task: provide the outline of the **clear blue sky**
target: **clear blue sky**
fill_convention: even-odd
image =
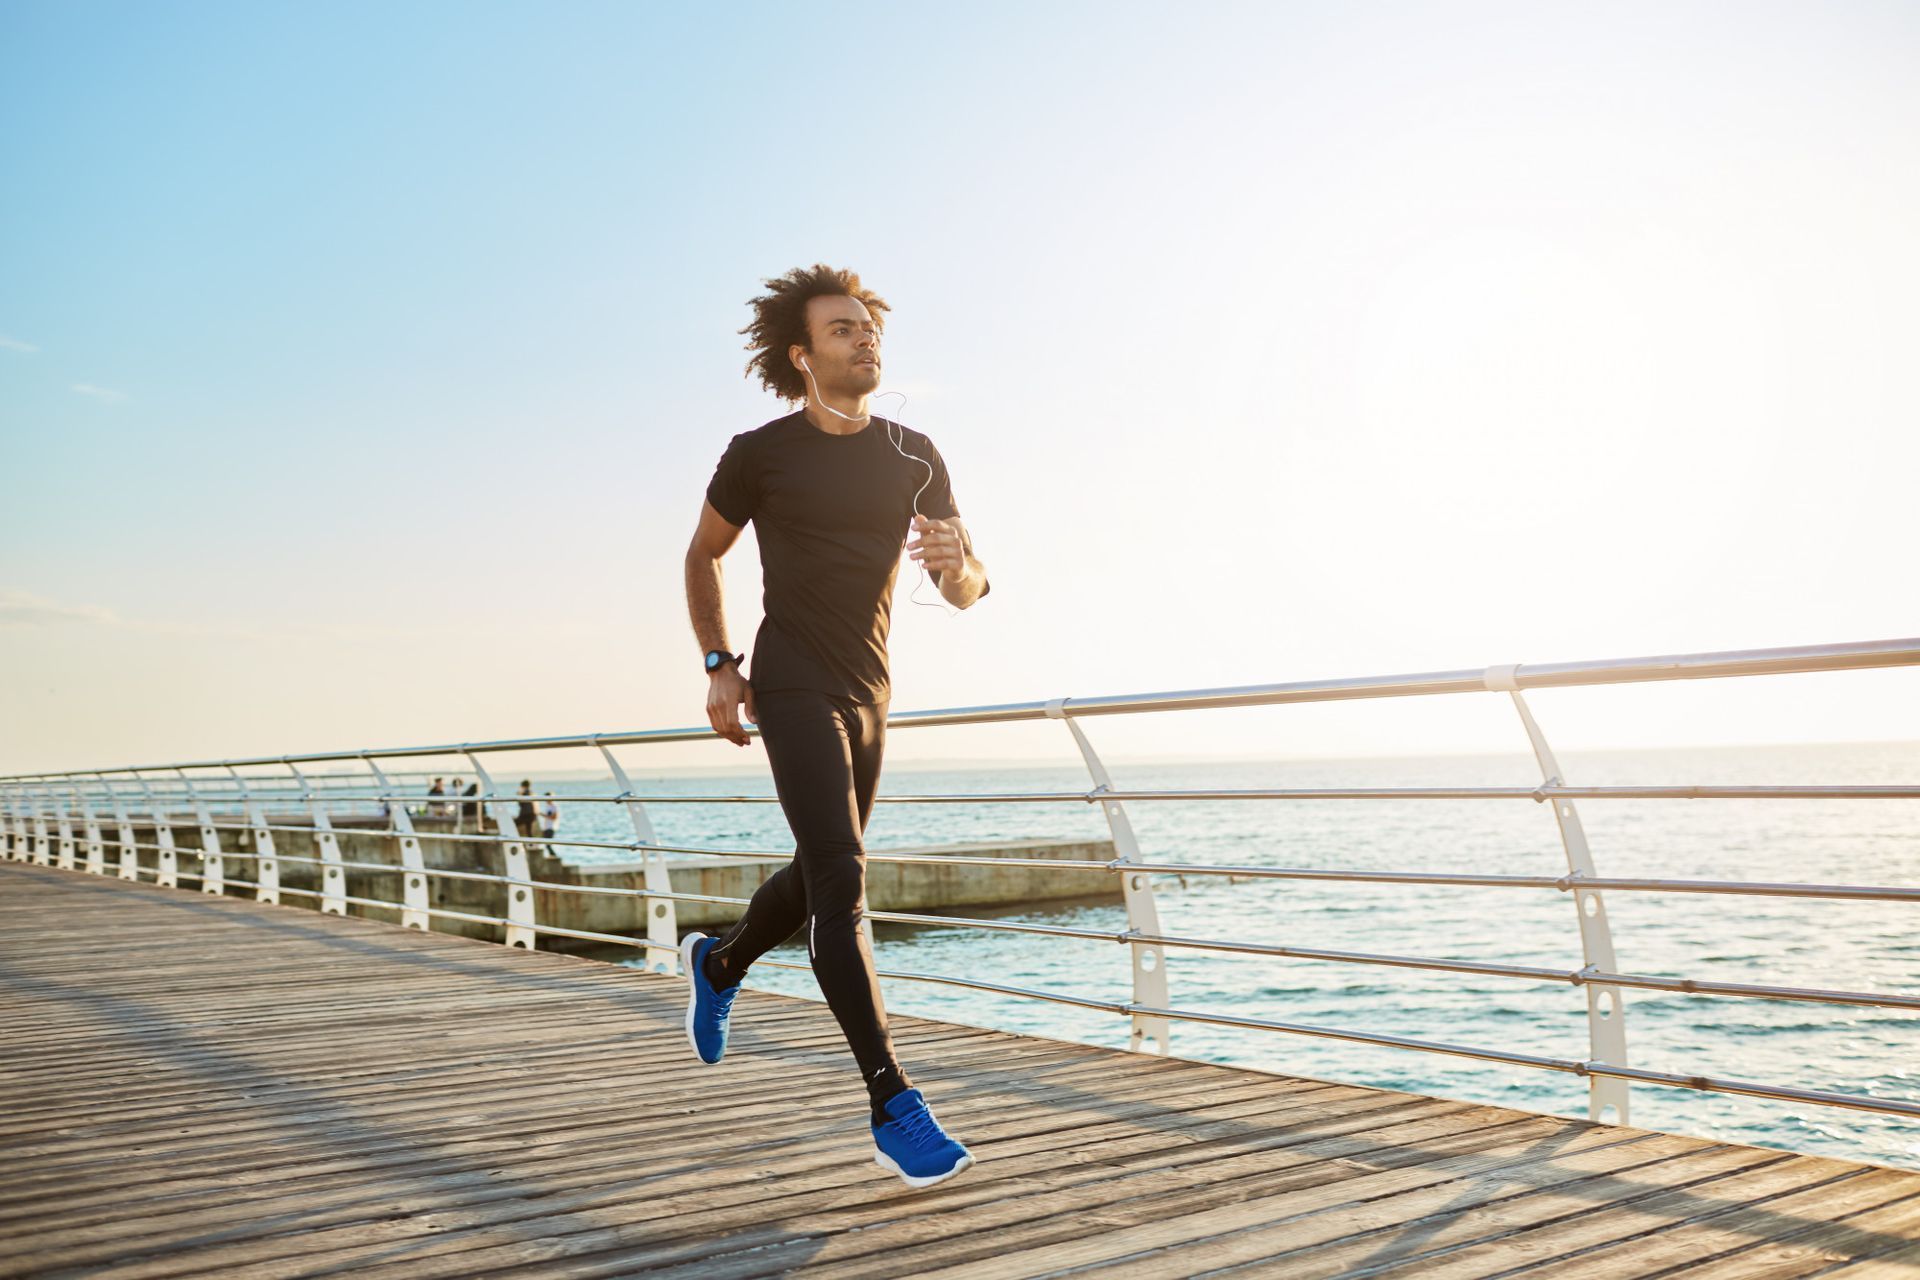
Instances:
[[[14,4],[0,10],[0,469],[0,769],[23,769],[702,723],[703,683],[680,589],[681,555],[725,439],[785,410],[742,378],[744,303],[761,278],[816,259],[854,267],[893,302],[888,375],[945,454],[996,591],[959,617],[895,601],[896,709],[1341,675],[1911,635],[1919,328],[1920,10],[1907,3],[1134,5]],[[1916,737],[1912,672],[1781,682],[1776,693],[1660,691],[1567,710],[1567,729],[1606,744]],[[1373,711],[1099,731],[1123,749],[1310,752],[1514,745],[1510,713],[1426,710],[1392,722]],[[1058,736],[902,735],[900,756],[1058,752]],[[751,537],[727,563],[732,643],[749,648],[759,611]],[[716,748],[662,763],[731,761]]]

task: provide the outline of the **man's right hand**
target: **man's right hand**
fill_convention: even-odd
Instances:
[[[757,726],[758,722],[751,685],[739,672],[738,663],[728,663],[710,675],[707,708],[709,721],[715,732],[740,746],[747,746],[751,739],[741,726],[738,710],[743,703],[747,720]]]

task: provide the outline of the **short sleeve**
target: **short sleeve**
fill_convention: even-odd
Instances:
[[[718,463],[706,491],[706,500],[723,519],[736,526],[746,526],[758,509],[758,479],[752,460],[746,432],[733,437]]]
[[[929,438],[926,442],[927,461],[933,472],[924,491],[919,494],[918,509],[921,514],[933,519],[946,519],[961,515],[954,499],[949,471],[942,455]]]

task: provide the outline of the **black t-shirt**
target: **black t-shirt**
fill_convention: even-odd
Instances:
[[[859,431],[842,435],[823,431],[798,412],[732,437],[707,488],[707,500],[730,524],[755,526],[763,569],[763,618],[750,659],[750,683],[756,692],[799,687],[844,695],[860,703],[879,703],[892,697],[886,650],[892,592],[918,495],[918,513],[932,519],[958,516],[945,463],[928,436],[875,416]]]

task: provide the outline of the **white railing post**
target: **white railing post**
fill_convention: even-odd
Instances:
[[[54,839],[51,834],[50,821],[51,799],[47,787],[41,786],[30,792],[33,798],[34,855],[33,859],[34,865],[54,866]]]
[[[35,862],[36,845],[34,841],[33,822],[36,811],[30,785],[21,782],[13,793],[14,827],[15,840],[14,859],[21,862]]]
[[[670,873],[663,853],[653,847],[657,839],[644,803],[636,798],[628,775],[609,749],[600,743],[597,734],[593,741],[604,757],[620,790],[622,802],[630,817],[642,850],[645,887],[651,893],[671,893]],[[676,901],[670,897],[647,897],[643,902],[648,940],[659,945],[648,947],[644,959],[644,968],[671,976],[678,973]]]
[[[124,880],[139,881],[138,845],[137,837],[122,796],[114,782],[102,774],[98,774],[105,786],[111,803],[118,832],[119,853],[118,866],[118,877]]]
[[[31,863],[34,859],[34,846],[32,825],[35,809],[30,786],[25,782],[19,782],[12,793],[15,837],[14,860]]]
[[[36,848],[33,835],[33,818],[36,810],[30,786],[20,782],[12,792],[12,806],[14,817],[14,861],[34,862]]]
[[[161,804],[152,787],[138,770],[132,770],[132,776],[141,787],[147,798],[151,818],[154,824],[156,843],[158,847],[156,884],[166,887],[178,887],[178,859],[169,814],[162,812]]]
[[[12,839],[9,854],[10,859],[17,862],[25,862],[30,860],[31,837],[27,790],[24,784],[15,783],[7,787],[7,809],[10,816],[10,831]]]
[[[90,874],[105,875],[105,850],[100,821],[84,791],[77,784],[72,790],[81,811],[86,847],[85,870]]]
[[[1584,982],[1591,1061],[1622,1068],[1628,1065],[1625,1004],[1620,987]],[[1573,894],[1586,973],[1618,973],[1611,931],[1601,893],[1596,889],[1575,887]],[[1488,690],[1508,692],[1523,724],[1547,788],[1564,786],[1568,782],[1516,683],[1519,664],[1487,667],[1483,680]],[[1597,875],[1583,829],[1571,798],[1548,796],[1562,841],[1572,881]],[[1589,1074],[1589,1119],[1622,1125],[1629,1124],[1629,1083],[1624,1079]]]
[[[24,852],[24,831],[17,819],[16,788],[14,783],[0,784],[0,856],[9,861],[19,861]]]
[[[536,902],[527,852],[509,818],[494,811],[493,802],[496,798],[494,781],[474,753],[464,752],[481,779],[480,809],[483,829],[491,822],[502,840],[505,873],[508,878],[528,883],[507,885],[506,944],[530,950],[537,950]]]
[[[12,815],[13,844],[11,854],[12,860],[20,862],[31,862],[33,855],[33,845],[31,821],[32,815],[31,793],[26,784],[21,783],[10,786],[8,807]]]
[[[1110,865],[1120,875],[1130,934],[1157,934],[1161,932],[1150,874],[1129,870],[1129,864],[1138,862],[1139,847],[1123,805],[1117,800],[1101,801],[1118,856]],[[1170,1008],[1165,949],[1158,944],[1137,942],[1129,943],[1133,1003],[1158,1008]],[[1095,784],[1095,793],[1113,790],[1112,781],[1088,738],[1065,710],[1066,698],[1057,698],[1046,703],[1046,716],[1064,721],[1072,734]],[[1167,1017],[1134,1013],[1131,1017],[1130,1050],[1164,1054],[1170,1051],[1170,1023]]]
[[[337,838],[318,788],[313,787],[307,776],[289,761],[283,759],[283,763],[299,782],[314,823],[316,849],[321,865],[321,909],[324,914],[348,915],[348,904],[346,900],[347,883]]]
[[[257,902],[279,903],[279,874],[273,836],[267,816],[261,803],[253,797],[242,774],[231,764],[224,766],[234,778],[248,820],[255,849],[254,874]]]
[[[77,866],[75,842],[70,816],[70,806],[65,799],[57,796],[52,787],[48,788],[49,805],[53,808],[57,833],[57,866],[66,870],[75,870]]]
[[[225,886],[222,856],[223,852],[217,828],[207,803],[184,770],[176,767],[175,771],[181,779],[199,824],[200,854],[202,859],[201,878],[201,891],[206,894],[223,895]]]
[[[30,789],[28,795],[32,798],[33,850],[32,860],[35,865],[48,866],[54,865],[46,814],[43,810],[38,799]],[[51,802],[50,798],[48,802],[50,808]]]
[[[32,808],[30,791],[24,783],[10,785],[8,796],[8,807],[11,813],[13,842],[11,853],[12,860],[20,862],[31,862],[33,848],[31,822]]]
[[[391,829],[399,839],[403,880],[402,926],[431,932],[430,897],[421,846],[407,810],[404,797],[395,795],[389,780],[368,753],[360,756],[377,781],[377,790],[387,811]]]

